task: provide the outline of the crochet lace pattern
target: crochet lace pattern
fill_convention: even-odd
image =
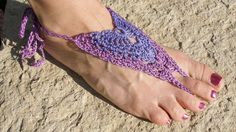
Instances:
[[[135,70],[141,71],[147,74],[160,79],[168,82],[189,93],[191,93],[191,91],[177,80],[172,74],[173,72],[177,72],[183,76],[188,76],[176,63],[167,53],[166,51],[144,33],[138,28],[128,22],[123,18],[111,9],[107,8],[111,15],[113,21],[114,29],[108,30],[98,31],[86,33],[82,33],[72,37],[65,35],[60,34],[50,31],[42,26],[41,25],[38,20],[32,9],[33,8],[26,8],[22,20],[21,28],[19,34],[20,38],[23,38],[25,36],[25,32],[26,26],[30,16],[31,16],[32,20],[32,30],[30,33],[27,44],[23,48],[20,53],[21,53],[21,59],[25,59],[28,58],[32,59],[37,52],[43,57],[29,64],[36,67],[40,66],[45,62],[44,47],[44,41],[39,35],[40,32],[45,32],[47,35],[64,39],[74,43],[79,48],[87,53],[99,58],[107,62],[124,67],[131,68]]]

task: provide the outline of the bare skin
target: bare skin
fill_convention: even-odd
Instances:
[[[181,52],[168,48],[163,46],[171,57],[173,58],[184,71],[190,75],[190,77],[183,77],[176,73],[173,75],[192,91],[193,95],[189,94],[166,82],[153,77],[141,72],[133,70],[128,68],[124,68],[105,62],[82,51],[72,43],[66,41],[61,39],[50,37],[42,33],[46,43],[45,50],[56,59],[83,77],[90,86],[91,86],[99,93],[123,110],[135,116],[147,119],[154,123],[162,125],[169,124],[172,120],[179,121],[189,120],[191,117],[187,114],[186,109],[190,110],[194,112],[199,112],[204,110],[209,102],[214,100],[217,98],[211,94],[218,91],[224,86],[224,80],[220,77],[208,66],[195,61]],[[75,0],[67,3],[65,0],[37,0],[39,1],[28,0],[34,10],[42,25],[52,31],[73,36],[80,33],[84,33],[94,31],[99,31],[107,29],[113,29],[112,19],[109,13],[103,5],[98,0]]]

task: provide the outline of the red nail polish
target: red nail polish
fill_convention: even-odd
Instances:
[[[181,118],[184,120],[190,119],[189,118],[190,116],[186,114]]]
[[[211,76],[211,83],[216,86],[219,84],[222,78],[219,74],[215,73],[214,72]]]
[[[199,105],[199,109],[205,109],[206,106],[205,103],[201,102]]]
[[[212,98],[216,98],[217,96],[217,92],[213,90],[212,89],[211,96]]]

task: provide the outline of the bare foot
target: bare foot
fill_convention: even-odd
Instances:
[[[157,124],[169,124],[172,120],[179,121],[189,120],[191,117],[186,113],[185,108],[195,112],[203,111],[206,107],[208,102],[215,100],[217,97],[217,93],[222,87],[224,82],[222,78],[210,68],[206,65],[196,62],[184,54],[178,51],[164,47],[168,53],[190,77],[183,77],[176,74],[175,77],[191,90],[194,95],[192,95],[174,86],[167,82],[158,79],[141,72],[127,68],[123,68],[103,61],[97,58],[85,53],[80,50],[72,43],[56,38],[51,37],[44,35],[46,45],[45,46],[45,50],[56,59],[83,77],[89,85],[90,85],[98,92],[117,106],[127,112],[138,117],[147,119]],[[93,12],[91,11],[88,15],[87,19],[80,20],[81,16],[77,13],[77,10],[71,10],[70,13],[74,19],[70,19],[70,16],[65,17],[68,19],[61,21],[64,27],[60,27],[60,20],[54,25],[47,20],[40,20],[46,28],[52,31],[61,33],[62,34],[73,35],[84,32],[97,31],[105,29],[112,29],[113,27],[111,17],[107,9],[98,3],[96,9],[96,15],[92,16]],[[100,24],[98,24],[97,18],[101,19]],[[88,10],[93,7],[87,7]]]

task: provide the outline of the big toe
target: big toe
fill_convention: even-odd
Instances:
[[[224,85],[224,80],[222,76],[218,73],[216,73],[213,69],[208,66],[208,65],[197,62],[198,61],[191,60],[190,62],[189,69],[189,73],[192,78],[197,79],[201,81],[205,81],[204,82],[209,84],[210,85],[217,91],[219,91]]]

